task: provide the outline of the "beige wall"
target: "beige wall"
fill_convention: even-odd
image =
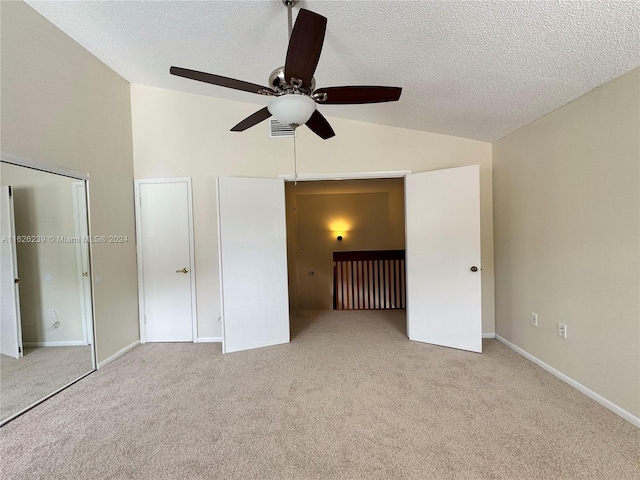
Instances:
[[[494,199],[497,333],[511,342],[636,416],[640,414],[640,71],[636,69],[494,143]],[[568,324],[568,339],[563,339],[557,335],[557,322]],[[530,324],[531,311],[539,314],[537,329]]]
[[[259,109],[259,105],[238,102],[138,85],[131,85],[134,159],[135,178],[193,177],[193,186],[198,326],[198,337],[220,337],[221,329],[217,320],[220,314],[215,176],[275,177],[293,172],[293,145],[291,139],[269,139],[267,122],[241,133],[229,132],[230,128],[242,119]],[[480,164],[481,186],[483,313],[483,331],[494,332],[491,164],[492,146],[487,143],[461,138],[334,118],[329,118],[338,136],[324,142],[302,126],[297,143],[299,173],[335,173],[410,170],[417,172],[476,164]],[[323,113],[331,115],[331,106],[324,106]],[[368,108],[364,105],[352,108]]]
[[[50,240],[46,241],[16,243],[17,264],[20,281],[20,309],[22,329],[22,341],[26,344],[33,342],[75,343],[82,344],[84,338],[83,331],[84,314],[82,310],[81,285],[81,273],[78,261],[78,248],[86,248],[86,244],[56,242]],[[16,236],[49,238],[60,236],[74,238],[76,234],[76,219],[74,209],[74,179],[13,165],[2,163],[0,167],[0,184],[12,186],[14,204]],[[48,315],[51,308],[56,312],[53,318]]]
[[[94,285],[98,361],[102,361],[135,341],[139,338],[137,307],[137,280],[134,235],[133,192],[133,172],[129,84],[23,2],[1,2],[1,150],[49,164],[88,172],[90,176],[90,200],[91,222],[94,235],[127,235],[130,240],[128,244],[94,244],[93,249],[94,276],[101,275],[105,282]]]
[[[288,244],[295,248],[289,248],[289,258],[294,260],[294,268],[290,270],[290,275],[295,275],[294,283],[298,290],[290,295],[299,309],[331,309],[333,298],[333,251],[379,250],[404,249],[404,182],[402,178],[392,179],[322,182],[299,182],[297,186],[290,182],[286,184],[287,209],[295,209],[295,224],[288,228]],[[343,241],[336,241],[336,231],[343,231]],[[308,271],[313,271],[314,275],[310,276]]]

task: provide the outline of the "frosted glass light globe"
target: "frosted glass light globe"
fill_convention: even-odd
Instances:
[[[299,126],[305,124],[314,112],[316,108],[316,102],[307,96],[302,94],[287,94],[275,98],[268,105],[268,111],[281,123],[288,126],[293,125]]]

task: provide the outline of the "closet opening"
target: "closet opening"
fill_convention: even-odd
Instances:
[[[358,318],[375,311],[384,317],[384,311],[396,311],[390,317],[406,335],[405,230],[404,177],[394,178],[339,180],[325,180],[285,183],[287,230],[289,296],[292,337],[315,321],[349,321],[349,311],[361,313]]]

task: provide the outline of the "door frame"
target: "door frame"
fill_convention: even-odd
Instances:
[[[299,181],[297,182],[310,181],[348,180],[376,179],[399,178],[414,173],[412,170],[399,170],[397,171],[385,171],[363,172],[332,173],[330,174],[325,173],[311,174],[300,174],[297,177],[291,174],[286,174],[280,175],[277,177],[286,181],[284,182]]]
[[[193,208],[192,181],[192,177],[175,177],[171,178],[134,179],[134,192],[136,239],[138,282],[139,323],[140,335],[140,343],[146,343],[145,310],[143,260],[142,243],[140,189],[140,185],[147,184],[155,184],[186,183],[187,189],[189,236],[191,296],[192,338],[193,343],[197,343],[198,327],[197,323],[196,298],[196,289],[194,235]]]
[[[398,170],[394,171],[381,171],[359,172],[327,173],[302,174],[295,176],[292,174],[281,174],[276,178],[283,179],[286,183],[295,182],[333,181],[344,180],[379,180],[393,178],[405,178],[406,176],[415,173],[411,170]],[[295,280],[297,288],[298,282],[297,272],[292,272],[297,275]],[[298,306],[297,302],[297,295],[295,308],[297,313]],[[406,218],[404,225],[406,238]],[[289,253],[288,248],[288,237],[287,240],[287,253]],[[288,274],[291,275],[289,268],[287,268]],[[405,241],[405,249],[406,247],[406,239]],[[285,215],[286,217],[286,208]]]

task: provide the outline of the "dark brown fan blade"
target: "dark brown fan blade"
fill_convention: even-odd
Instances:
[[[319,95],[320,97],[316,101],[322,104],[360,104],[398,101],[402,92],[402,88],[396,87],[372,86],[343,86],[341,87],[334,87],[322,88],[315,90],[314,96]],[[323,94],[326,94],[326,100],[322,100]]]
[[[172,66],[170,69],[170,74],[202,82],[229,88],[252,93],[273,92],[270,88],[255,84],[221,76],[203,72]]]
[[[292,78],[301,79],[303,87],[308,88],[318,63],[323,45],[327,21],[325,17],[305,9],[300,9],[289,42],[285,65],[285,81],[290,84]]]
[[[324,116],[316,109],[306,124],[314,133],[315,133],[323,139],[327,139],[335,136],[335,133],[330,125]]]
[[[232,128],[231,131],[240,132],[245,130],[271,117],[271,113],[269,112],[267,107],[266,107],[256,112],[245,119]]]

